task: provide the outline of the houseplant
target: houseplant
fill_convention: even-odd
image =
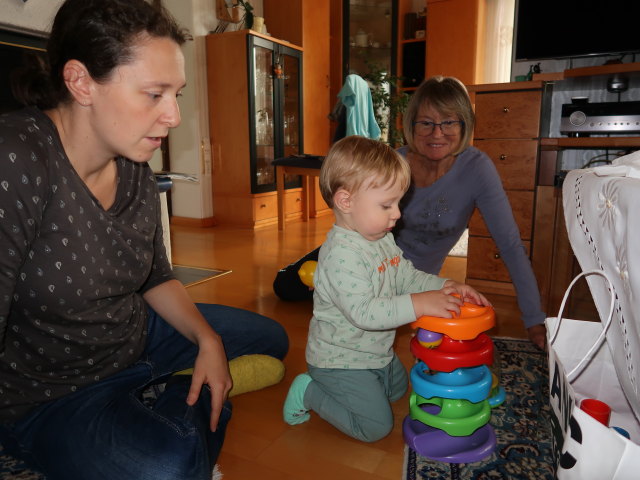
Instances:
[[[380,65],[365,59],[368,72],[361,77],[368,82],[371,91],[374,114],[377,122],[381,129],[383,138],[390,145],[395,147],[405,144],[401,124],[401,118],[408,104],[409,99],[409,95],[400,89],[400,77],[390,75],[386,69]]]

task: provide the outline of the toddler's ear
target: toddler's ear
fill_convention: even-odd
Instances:
[[[348,212],[350,208],[351,196],[349,192],[342,188],[341,188],[334,194],[334,203],[335,207],[339,209],[341,212],[346,213]]]

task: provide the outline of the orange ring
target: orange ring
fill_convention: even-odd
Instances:
[[[456,340],[470,340],[476,338],[479,334],[492,328],[495,326],[495,313],[492,307],[476,305],[471,303],[464,302],[460,309],[460,315],[453,314],[453,318],[448,318],[429,316],[422,316],[410,324],[412,328],[421,328],[444,334]]]

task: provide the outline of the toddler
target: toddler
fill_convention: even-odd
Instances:
[[[408,388],[407,372],[393,349],[396,328],[424,315],[450,318],[453,312],[459,314],[463,300],[489,306],[487,299],[469,286],[417,270],[397,246],[391,231],[400,216],[399,203],[409,186],[411,178],[410,169],[405,159],[385,143],[357,136],[349,136],[334,144],[323,163],[320,175],[320,187],[323,198],[333,210],[336,220],[320,250],[318,263],[314,276],[314,311],[310,324],[306,352],[308,372],[298,375],[292,383],[283,408],[284,421],[292,425],[306,422],[313,411],[347,435],[366,442],[376,441],[386,436],[393,428],[393,415],[390,403],[400,399]]]

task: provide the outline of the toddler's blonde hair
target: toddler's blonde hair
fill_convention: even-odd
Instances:
[[[323,162],[319,181],[322,197],[330,208],[334,208],[333,196],[341,188],[351,193],[357,192],[368,178],[375,179],[366,188],[373,188],[380,187],[391,183],[400,182],[401,188],[405,191],[409,188],[411,177],[410,167],[407,162],[400,154],[387,144],[361,136],[348,136],[335,143],[331,148]]]

